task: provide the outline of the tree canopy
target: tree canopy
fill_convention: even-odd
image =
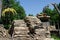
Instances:
[[[29,14],[28,16],[33,16],[33,14]]]
[[[24,8],[22,7],[18,1],[14,0],[2,0],[2,19],[1,17],[2,21],[2,22],[4,26],[4,28],[9,29],[10,25],[12,25],[13,20],[22,19],[24,19],[26,15],[25,12]]]
[[[58,21],[59,14],[58,13],[55,8],[52,10],[48,7],[44,7],[43,12],[44,13],[45,13],[51,17],[51,19],[50,17],[51,21]]]
[[[24,8],[22,7],[18,1],[14,0],[3,0],[2,3],[3,4],[2,9],[3,10],[9,7],[12,8],[14,8],[16,10],[17,14],[16,16],[18,17],[15,19],[24,19],[26,15],[25,12]]]
[[[60,15],[54,7],[52,11],[51,7],[50,9],[49,6],[46,6],[44,7],[42,12],[45,13],[50,16],[50,21],[52,22],[56,22],[54,23],[59,22],[60,22]],[[59,11],[60,9],[60,3],[58,4],[57,4]]]

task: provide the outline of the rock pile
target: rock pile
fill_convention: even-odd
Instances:
[[[28,31],[29,31],[27,25],[26,27],[26,22],[25,24],[24,20],[14,20],[15,24],[14,22],[14,37],[21,36],[25,35],[23,36],[27,35]]]
[[[42,23],[37,17],[29,16],[24,19],[26,20],[13,20],[15,21],[14,26],[14,33],[13,36],[14,34],[13,38],[14,36],[14,40],[45,40],[46,38],[50,39],[50,32],[42,27]],[[29,27],[31,27],[35,28],[35,32],[36,34],[32,35],[34,34],[29,34],[30,30],[29,32]]]
[[[32,27],[39,26],[41,25],[41,21],[36,17],[32,16],[27,16],[25,19],[26,23],[31,25]]]
[[[8,38],[9,36],[8,36],[9,34],[8,34],[8,31],[4,29],[0,24],[1,27],[0,27],[0,39],[1,37],[7,37],[5,39],[7,39],[7,40],[51,40],[51,38],[50,38],[50,31],[49,30],[46,30],[46,28],[43,27],[42,22],[40,21],[40,19],[37,18],[37,17],[34,17],[34,16],[27,16],[24,20],[14,20],[14,32],[13,32],[12,38],[10,39]],[[30,31],[35,32],[34,34],[30,33]],[[31,30],[30,28],[32,28]],[[35,30],[35,31],[33,31],[33,30]],[[32,29],[34,29],[32,30]],[[8,35],[7,34],[8,34]]]
[[[0,25],[0,40],[12,40],[10,34],[9,36],[8,29],[7,31],[1,23]]]
[[[0,25],[0,38],[6,37],[7,38],[11,37],[10,36],[8,33],[8,32],[1,23]]]

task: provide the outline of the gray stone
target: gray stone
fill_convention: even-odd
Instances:
[[[8,32],[1,23],[0,25],[0,39],[1,37],[5,37],[9,38],[10,36],[8,33]]]
[[[25,24],[24,20],[14,20],[15,24],[14,22],[14,27],[26,27],[26,22]]]
[[[5,37],[3,38],[3,36],[0,37],[1,40],[4,40],[5,39],[5,40],[52,40],[50,36],[50,30],[46,30],[46,25],[44,26],[44,25],[42,25],[42,22],[37,17],[29,16],[25,18],[25,20],[14,20],[14,31],[13,34],[11,38],[10,37],[9,38],[5,36],[6,35],[8,34],[8,31],[1,26],[0,30],[1,30],[2,33],[0,33],[1,35],[4,35]],[[35,28],[35,32],[36,34],[29,34],[30,31],[29,31],[29,27],[32,27]],[[28,24],[31,24],[28,26]],[[43,24],[45,24],[44,22]],[[49,26],[49,25],[48,26]],[[45,28],[44,28],[45,27]],[[3,30],[2,30],[3,29]],[[6,31],[6,32],[5,31]],[[4,32],[5,32],[5,33]],[[6,34],[7,33],[7,34]],[[3,39],[2,38],[3,38]]]
[[[39,27],[37,26],[41,27],[41,22],[37,17],[31,16],[27,16],[25,19],[26,23],[31,25],[29,26],[33,28],[36,26]]]
[[[13,32],[14,36],[15,37],[23,35],[21,36],[26,35],[27,35],[28,31],[29,33],[28,27],[27,27],[25,22],[23,21],[25,20],[14,20],[15,24],[14,22],[14,34]]]

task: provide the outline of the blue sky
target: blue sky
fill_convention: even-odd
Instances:
[[[50,4],[50,7],[52,10],[53,6],[49,3],[59,3],[60,1],[60,0],[19,0],[20,3],[23,7],[27,15],[30,14],[36,15],[38,13],[42,12],[42,11],[44,7],[45,6],[49,4]]]

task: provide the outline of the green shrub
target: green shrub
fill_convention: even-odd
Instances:
[[[57,35],[53,34],[50,36],[55,39],[53,40],[60,40],[60,39]]]

